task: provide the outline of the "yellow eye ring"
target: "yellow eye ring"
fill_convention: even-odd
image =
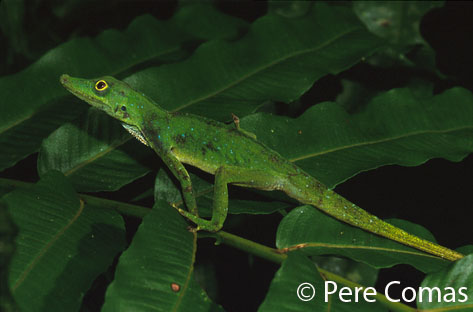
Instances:
[[[107,89],[108,87],[108,85],[106,81],[104,80],[100,80],[98,81],[97,81],[95,85],[95,89],[98,91],[103,91]]]

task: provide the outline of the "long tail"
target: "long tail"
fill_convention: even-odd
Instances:
[[[407,232],[390,224],[367,212],[349,201],[340,195],[329,189],[324,185],[312,177],[308,178],[304,173],[298,176],[305,179],[291,179],[294,184],[288,188],[288,195],[297,199],[303,203],[312,205],[316,207],[339,220],[372,233],[379,235],[403,244],[426,252],[448,260],[455,261],[465,256],[455,251],[418,237]]]

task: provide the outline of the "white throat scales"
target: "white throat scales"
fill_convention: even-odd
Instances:
[[[145,138],[137,127],[122,123],[122,125],[128,132],[142,143],[146,145],[147,146],[149,146]]]

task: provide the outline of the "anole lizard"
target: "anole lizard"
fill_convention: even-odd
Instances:
[[[180,183],[184,200],[189,211],[176,207],[181,214],[196,224],[195,230],[217,231],[221,229],[226,218],[228,209],[228,184],[265,190],[280,190],[302,203],[311,205],[340,220],[354,226],[426,252],[450,260],[462,259],[462,254],[410,234],[372,215],[326,187],[320,182],[286,159],[257,140],[254,135],[239,128],[238,118],[234,117],[235,125],[229,125],[191,114],[166,111],[145,95],[134,90],[127,84],[109,76],[93,79],[74,78],[67,75],[61,75],[60,81],[64,87],[74,95],[122,122],[123,127],[140,141],[151,148],[156,152]],[[215,176],[212,218],[209,220],[198,217],[196,201],[190,178],[184,163],[194,166]]]

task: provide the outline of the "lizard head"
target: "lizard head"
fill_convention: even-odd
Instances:
[[[79,98],[85,101],[91,105],[105,112],[116,119],[120,120],[125,124],[132,126],[137,126],[143,115],[144,105],[145,101],[141,101],[143,95],[132,89],[129,85],[110,76],[106,76],[95,79],[86,79],[71,77],[65,74],[60,77],[61,84],[70,92]]]

